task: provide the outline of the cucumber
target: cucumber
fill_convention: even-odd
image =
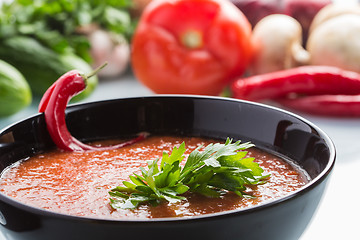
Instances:
[[[3,117],[11,115],[19,111],[27,106],[31,103],[32,96],[30,88],[27,82],[22,74],[15,68],[9,64],[1,60],[0,61],[0,117]]]
[[[20,71],[28,82],[33,94],[39,96],[43,95],[46,90],[62,75],[68,71],[76,69],[86,73],[92,72],[91,66],[81,58],[72,53],[59,54],[41,44],[35,39],[25,36],[17,36],[0,40],[0,58],[12,65]],[[98,82],[98,78],[95,76],[88,80],[86,89],[76,97],[77,101],[86,97],[95,89]]]

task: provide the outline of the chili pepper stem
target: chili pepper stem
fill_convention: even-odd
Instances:
[[[88,79],[95,75],[101,70],[109,63],[107,62],[104,63],[98,67],[88,74],[80,74],[80,75],[84,80],[86,83],[87,79]]]

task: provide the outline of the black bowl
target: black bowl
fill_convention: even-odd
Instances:
[[[287,196],[274,201],[246,209],[188,218],[169,218],[150,220],[103,220],[65,215],[27,206],[0,193],[0,219],[1,231],[11,239],[61,240],[80,239],[196,239],[248,239],[290,240],[299,238],[311,219],[319,203],[335,161],[335,149],[333,143],[326,134],[313,124],[291,113],[263,105],[226,98],[191,96],[160,96],[120,99],[70,106],[67,111],[67,123],[73,135],[83,141],[88,141],[128,136],[145,131],[154,134],[171,134],[217,138],[229,137],[255,143],[258,147],[287,156],[295,161],[308,172],[312,180],[303,188]],[[18,160],[55,147],[46,129],[43,114],[39,114],[13,125],[0,132],[0,165],[1,171]]]

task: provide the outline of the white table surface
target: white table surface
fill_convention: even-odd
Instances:
[[[300,240],[311,240],[320,239],[333,240],[338,239],[345,240],[351,240],[360,239],[360,184],[360,177],[358,176],[360,167],[360,118],[331,118],[306,115],[297,113],[315,124],[327,133],[334,142],[337,150],[337,161],[325,194],[315,215],[315,216]],[[87,102],[114,98],[144,96],[145,95],[152,95],[152,93],[133,78],[132,74],[127,74],[115,79],[102,79],[99,85],[92,95],[84,101]],[[31,106],[16,114],[7,118],[0,118],[0,129],[36,113],[37,109],[38,100],[34,100]],[[7,237],[0,233],[0,240],[7,240]]]

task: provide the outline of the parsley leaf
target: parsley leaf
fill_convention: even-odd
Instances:
[[[110,205],[114,208],[131,209],[135,208],[144,203],[149,203],[153,205],[157,205],[162,201],[173,203],[186,199],[181,195],[187,192],[193,192],[212,197],[218,197],[225,191],[233,192],[241,196],[245,196],[246,185],[255,185],[264,183],[268,175],[263,175],[264,170],[252,158],[246,157],[248,152],[244,150],[254,146],[252,143],[241,143],[241,141],[231,142],[233,141],[227,138],[225,144],[217,143],[199,147],[190,153],[183,168],[180,164],[185,157],[185,143],[183,142],[179,147],[175,147],[170,155],[164,151],[160,164],[158,159],[147,162],[147,169],[140,167],[141,175],[134,174],[130,176],[130,181],[124,181],[122,186],[116,187],[109,192],[110,196]]]

